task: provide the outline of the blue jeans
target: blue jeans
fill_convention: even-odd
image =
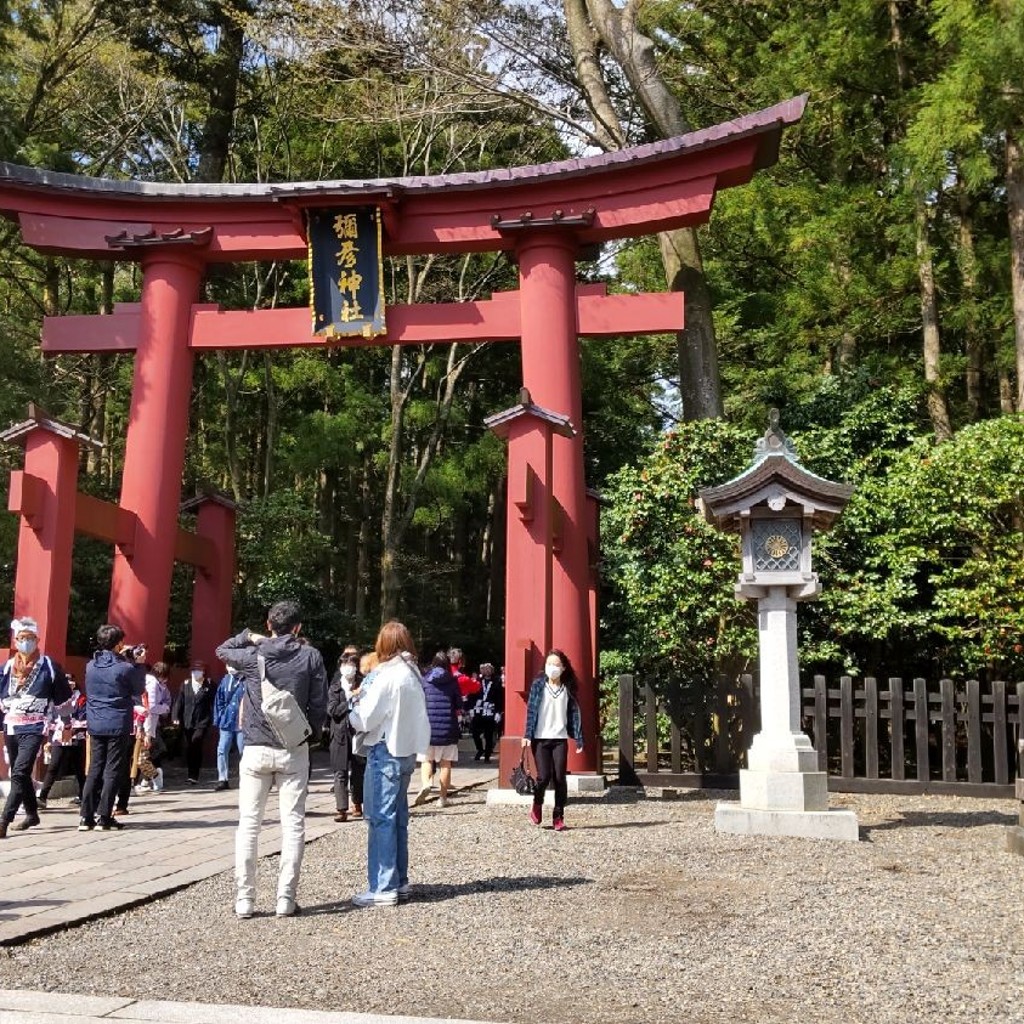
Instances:
[[[395,758],[389,752],[383,740],[368,751],[364,791],[364,815],[368,824],[368,889],[374,893],[396,892],[400,886],[408,885],[408,832],[409,810],[407,793],[416,764],[416,754]]]
[[[243,751],[244,745],[243,733],[240,731],[220,730],[218,738],[217,757],[218,780],[223,781],[228,781],[229,775],[229,757],[232,744],[236,745],[240,758]]]

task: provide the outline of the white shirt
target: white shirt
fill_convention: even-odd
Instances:
[[[146,674],[146,690],[148,701],[148,715],[144,724],[144,730],[147,737],[153,738],[157,733],[161,716],[169,713],[171,709],[171,698],[169,689],[165,684],[152,674]]]
[[[371,686],[359,698],[350,713],[350,722],[355,730],[366,734],[362,744],[366,750],[384,740],[391,756],[398,757],[425,753],[430,743],[430,729],[425,700],[419,673],[411,659],[400,654],[379,666]]]
[[[544,692],[540,707],[534,736],[538,739],[568,739],[567,723],[568,719],[568,690],[562,685],[554,692],[550,682],[545,682]]]

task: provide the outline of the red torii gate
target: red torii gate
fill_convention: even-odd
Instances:
[[[213,348],[392,344],[519,339],[522,353],[524,402],[494,424],[510,445],[506,608],[507,734],[521,736],[528,684],[551,642],[568,652],[581,678],[587,750],[570,761],[574,771],[600,771],[593,637],[596,627],[591,566],[596,530],[584,480],[579,335],[622,335],[682,329],[682,294],[604,296],[602,289],[576,285],[575,263],[579,250],[602,242],[699,224],[707,220],[717,190],[747,182],[756,170],[775,163],[782,129],[800,119],[806,99],[801,97],[713,128],[609,154],[526,167],[432,177],[283,184],[186,185],[93,179],[0,163],[0,214],[19,222],[24,243],[42,252],[77,258],[138,260],[143,274],[141,302],[118,307],[113,316],[45,318],[44,353],[135,351],[135,368],[120,505],[135,517],[133,546],[116,546],[108,617],[156,651],[164,645],[195,351]],[[384,255],[508,251],[519,261],[519,289],[481,302],[389,307],[385,336],[328,341],[312,335],[308,308],[228,312],[196,302],[207,264],[306,258],[306,211],[369,205],[382,212]],[[41,609],[15,608],[18,614],[36,614],[46,630]],[[37,572],[42,566],[18,564],[18,574]],[[52,654],[61,652],[44,633]]]

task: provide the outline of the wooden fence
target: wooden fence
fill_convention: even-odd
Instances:
[[[802,727],[814,743],[820,770],[828,772],[830,790],[851,792],[936,793],[1014,797],[1024,684],[929,681],[920,678],[910,681],[842,678],[833,686],[822,676],[814,676],[812,685],[802,690]],[[750,675],[733,682],[722,681],[702,709],[683,714],[651,684],[637,687],[632,676],[619,676],[619,773],[622,784],[720,788],[735,788],[751,739],[760,726],[757,687]],[[659,725],[664,732],[667,723],[668,743],[659,742]]]

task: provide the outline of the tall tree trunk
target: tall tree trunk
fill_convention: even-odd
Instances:
[[[924,376],[928,388],[927,403],[929,414],[936,437],[940,441],[948,440],[953,434],[942,382],[940,365],[941,349],[934,270],[928,231],[928,213],[923,200],[918,200],[915,213],[917,265],[922,317]]]
[[[241,16],[246,5],[223,2],[212,6],[213,20],[219,35],[216,51],[210,59],[207,79],[209,107],[199,146],[199,158],[195,179],[201,182],[219,182],[223,179],[229,155],[239,79],[244,52],[244,32]]]
[[[979,419],[983,410],[982,382],[984,362],[984,341],[979,330],[977,310],[977,262],[974,241],[973,219],[970,198],[962,186],[958,192],[958,216],[959,261],[965,310],[964,320],[966,364],[965,377],[966,405],[968,418],[973,422]]]
[[[1015,404],[1017,412],[1024,411],[1024,153],[1019,132],[1015,130],[1006,132],[1006,180],[1009,232],[1011,247],[1011,281],[1014,322],[1016,382],[1016,395]]]
[[[403,393],[401,376],[402,366],[402,347],[397,345],[392,348],[390,384],[391,432],[381,522],[381,621],[386,621],[397,616],[400,585],[397,563],[400,540],[399,535],[398,514],[405,404],[407,395]]]
[[[678,102],[657,65],[653,40],[640,31],[637,21],[639,3],[629,0],[620,8],[608,0],[563,0],[567,31],[581,85],[595,120],[597,136],[606,139],[610,148],[622,148],[626,138],[622,123],[612,105],[600,66],[599,44],[603,45],[622,70],[651,124],[664,138],[685,133],[691,130]],[[705,279],[697,234],[692,228],[659,234],[659,245],[668,288],[686,293],[685,329],[677,334],[677,349],[684,420],[692,420],[722,416],[722,400],[717,348],[710,296]]]
[[[262,471],[262,479],[261,494],[265,499],[271,492],[273,481],[273,462],[275,439],[277,424],[277,401],[273,380],[271,355],[264,352],[263,357],[266,406],[266,418],[263,439],[265,444]]]

